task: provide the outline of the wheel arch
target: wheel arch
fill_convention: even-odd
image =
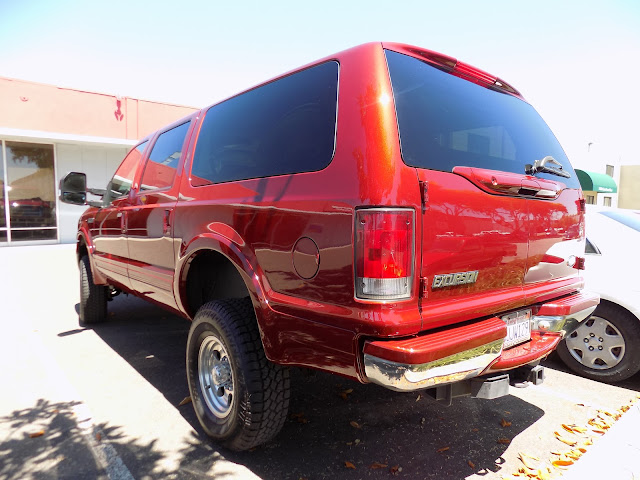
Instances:
[[[627,302],[621,299],[612,299],[606,296],[601,295],[600,305],[607,305],[613,308],[618,309],[634,317],[640,322],[639,312],[631,309],[631,305]],[[598,306],[594,312],[596,314]]]
[[[178,307],[192,320],[199,307],[212,300],[234,298],[250,297],[266,355],[271,360],[271,344],[265,335],[266,319],[270,311],[265,295],[265,289],[261,281],[264,277],[252,252],[244,246],[240,246],[224,237],[211,234],[207,234],[196,238],[183,248],[177,261],[174,289]]]
[[[84,255],[88,256],[89,260],[93,282],[97,285],[108,285],[108,282],[105,276],[98,271],[93,257],[94,247],[90,240],[90,238],[85,231],[81,229],[77,232],[76,253],[76,259],[78,263]]]

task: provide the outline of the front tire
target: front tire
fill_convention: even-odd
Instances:
[[[559,345],[557,350],[560,357],[569,368],[580,375],[590,379],[611,383],[624,380],[632,376],[640,370],[640,351],[637,347],[640,340],[640,321],[627,311],[616,305],[604,301],[596,309],[590,318],[583,322],[578,329],[568,336]]]
[[[200,423],[207,434],[220,443],[234,450],[247,450],[272,439],[281,429],[286,419],[289,401],[289,370],[268,361],[263,349],[250,298],[214,301],[203,305],[198,311],[191,326],[187,343],[187,376],[193,405]]]
[[[79,316],[80,323],[87,324],[91,324],[104,322],[107,317],[107,310],[108,290],[106,286],[94,285],[90,263],[88,256],[84,255],[79,261],[80,279],[80,293]]]

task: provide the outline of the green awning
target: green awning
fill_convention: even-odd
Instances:
[[[613,178],[608,175],[576,169],[575,171],[579,180],[582,190],[587,191],[594,191],[600,193],[617,193],[617,186]]]

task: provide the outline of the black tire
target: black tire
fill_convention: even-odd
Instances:
[[[250,298],[214,301],[203,305],[196,314],[189,332],[186,355],[188,381],[193,405],[199,421],[206,433],[216,441],[231,449],[238,451],[247,450],[270,440],[278,434],[286,420],[289,402],[289,370],[268,361],[265,355]]]
[[[80,280],[80,293],[79,316],[80,323],[87,324],[94,324],[106,321],[107,314],[108,286],[94,285],[89,258],[85,255],[79,260]]]
[[[640,349],[638,344],[640,340],[640,320],[621,307],[608,302],[602,302],[596,309],[591,317],[582,323],[579,328],[560,343],[557,350],[560,357],[571,370],[587,378],[609,383],[619,382],[632,376],[640,370]]]

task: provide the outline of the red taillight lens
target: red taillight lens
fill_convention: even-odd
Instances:
[[[385,300],[410,297],[413,272],[414,215],[412,210],[378,209],[365,209],[356,211],[356,237],[355,241],[356,263],[356,296],[360,298]]]

